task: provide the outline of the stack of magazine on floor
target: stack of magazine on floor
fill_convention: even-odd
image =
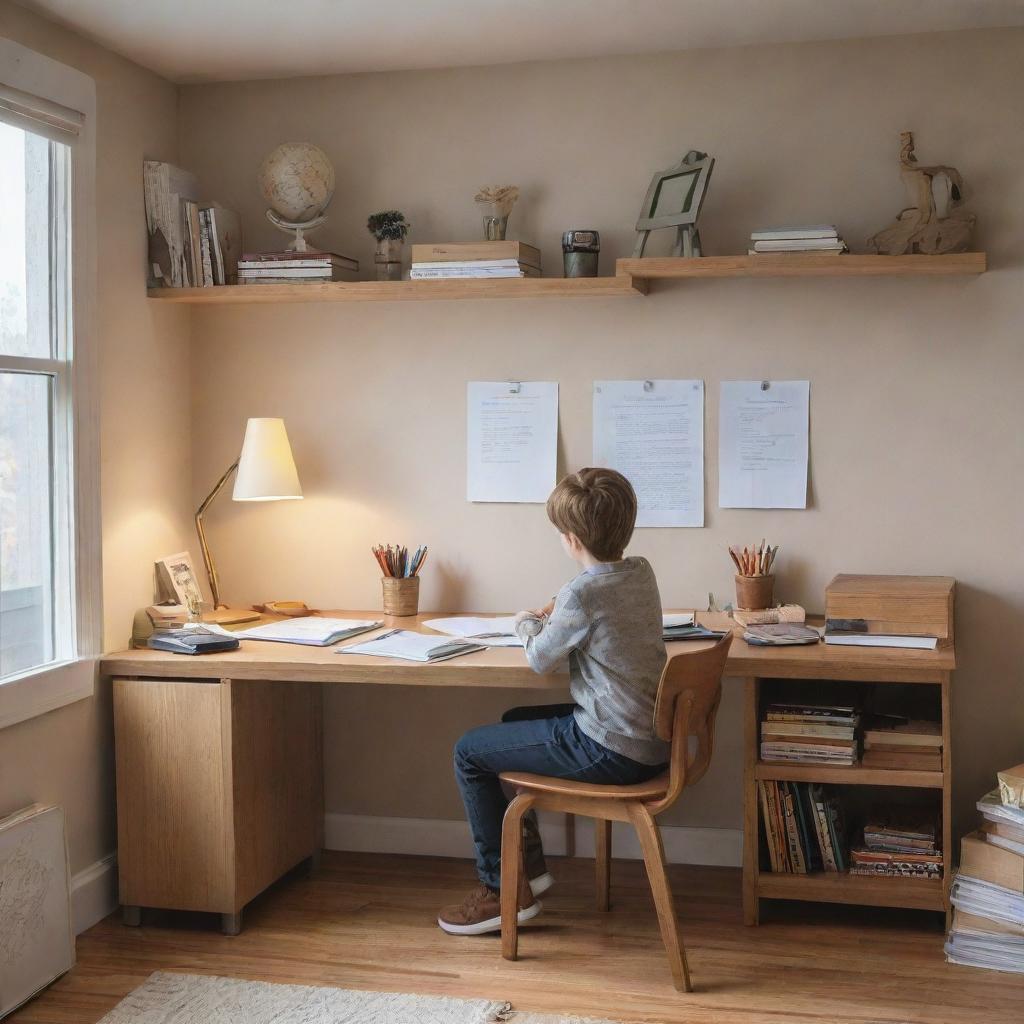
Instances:
[[[346,280],[354,280],[359,268],[358,260],[331,252],[286,250],[281,252],[245,253],[238,262],[238,282],[245,285],[293,283],[317,283]]]
[[[858,733],[860,718],[858,711],[854,707],[810,704],[777,704],[768,704],[761,725],[760,756],[762,760],[775,762],[844,765],[854,765],[858,758]]]
[[[847,869],[847,847],[844,815],[837,796],[818,784],[763,780],[757,782],[769,860],[772,872],[805,874],[812,871],[843,872]]]
[[[336,649],[336,653],[394,658],[424,663],[432,663],[487,649],[484,645],[464,638],[438,635],[434,636],[401,629],[394,629],[371,639]]]
[[[786,226],[757,229],[751,233],[751,246],[747,254],[754,255],[805,252],[843,253],[847,251],[846,242],[839,236],[835,225],[805,225],[803,226]]]
[[[410,278],[414,280],[445,279],[493,279],[535,277],[541,277],[541,255],[538,249],[520,241],[505,240],[471,243],[413,244]]]
[[[927,817],[924,812],[908,810],[891,810],[884,815],[877,815],[869,819],[863,830],[863,844],[851,850],[850,874],[891,877],[942,878],[942,855],[937,843],[938,828],[935,820]]]
[[[950,896],[955,910],[945,949],[949,961],[965,965],[1024,974],[1024,807],[1002,803],[998,789],[985,795],[976,805],[983,819],[980,830],[962,839],[960,869],[953,883]]]

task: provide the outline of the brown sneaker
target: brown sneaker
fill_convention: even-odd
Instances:
[[[501,931],[500,894],[482,884],[467,895],[462,903],[443,908],[437,920],[441,929],[450,934],[461,935],[478,935]],[[541,904],[535,899],[527,886],[520,886],[518,923],[521,924],[540,914]]]

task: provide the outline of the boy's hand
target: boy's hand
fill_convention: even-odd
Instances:
[[[551,614],[554,610],[555,600],[553,599],[546,604],[546,605],[539,609],[533,611],[533,614],[539,618],[545,618]]]

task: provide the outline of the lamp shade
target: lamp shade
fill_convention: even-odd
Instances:
[[[303,498],[302,491],[283,420],[279,418],[249,418],[247,425],[232,496],[234,501],[264,501]]]

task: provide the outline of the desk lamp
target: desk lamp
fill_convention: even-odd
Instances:
[[[271,501],[303,498],[302,492],[283,420],[279,418],[249,418],[240,456],[224,473],[196,511],[195,522],[213,601],[214,611],[203,616],[204,620],[221,624],[234,624],[259,619],[259,612],[229,608],[221,603],[218,576],[204,531],[203,516],[232,475],[237,471],[232,497],[234,501]]]

